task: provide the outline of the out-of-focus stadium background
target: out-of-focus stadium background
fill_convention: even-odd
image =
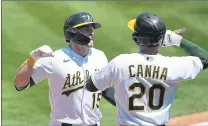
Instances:
[[[2,4],[2,116],[3,126],[27,126],[34,125],[39,126],[48,125],[50,109],[48,98],[48,89],[47,80],[29,89],[25,90],[21,92],[17,92],[14,87],[13,80],[16,71],[32,50],[42,45],[46,44],[52,47],[53,51],[66,45],[63,34],[63,21],[70,15],[79,11],[86,11],[90,13],[94,16],[94,19],[102,24],[102,28],[95,31],[95,47],[104,51],[108,57],[109,60],[121,53],[137,52],[137,49],[131,38],[131,32],[127,27],[127,23],[130,19],[134,18],[139,14],[145,11],[152,12],[160,16],[164,21],[169,29],[173,30],[177,28],[186,27],[187,29],[184,37],[198,44],[206,50],[208,50],[208,2],[178,2],[121,2],[117,1],[111,2],[88,2],[75,2],[70,1],[50,2],[27,2],[23,1],[15,2],[8,2],[4,1]],[[188,81],[181,83],[175,100],[171,109],[171,115],[174,116],[208,110],[208,97],[207,93],[208,85],[208,71],[206,70],[199,75],[195,80]],[[115,125],[116,117],[116,109],[102,98],[100,105],[103,116],[101,123],[103,125]],[[161,48],[161,54],[169,56],[175,55],[177,56],[188,55],[179,48],[170,47],[170,48]],[[69,109],[72,109],[69,105]]]

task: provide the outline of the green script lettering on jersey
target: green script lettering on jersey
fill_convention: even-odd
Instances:
[[[73,74],[67,74],[65,83],[64,84],[62,89],[63,89],[62,95],[66,95],[68,97],[71,93],[80,89],[83,88],[85,83],[84,84],[85,80],[86,80],[89,78],[91,74],[90,74],[89,70],[85,70],[85,75],[86,79],[84,77],[85,76],[81,76],[81,72],[79,71],[78,71]],[[96,68],[94,71],[98,71],[100,70]]]

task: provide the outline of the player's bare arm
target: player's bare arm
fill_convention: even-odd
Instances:
[[[30,74],[31,76],[33,67],[29,65],[28,65],[27,61],[28,63],[28,60],[26,61],[21,65],[16,74],[14,79],[14,83],[16,87],[22,87],[27,86],[27,83],[28,85],[30,78]]]
[[[52,52],[53,52],[51,48],[49,46],[43,45],[45,46],[42,46],[36,49],[31,52],[29,58],[21,65],[16,74],[14,79],[14,83],[17,88],[20,87],[18,88],[23,88],[28,85],[30,81],[30,77],[32,73],[33,68],[36,62],[39,58],[48,56],[52,56]]]

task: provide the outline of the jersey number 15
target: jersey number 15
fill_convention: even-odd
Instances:
[[[93,93],[92,97],[93,97],[92,109],[99,108],[99,102],[101,99],[102,93]]]
[[[164,98],[165,88],[160,84],[154,84],[152,85],[154,86],[150,87],[149,92],[148,105],[150,109],[154,110],[158,110],[162,107]],[[140,89],[140,93],[135,93],[131,96],[129,98],[129,110],[144,110],[144,106],[143,105],[139,106],[134,105],[134,100],[139,99],[141,99],[145,93],[145,87],[142,83],[136,82],[129,86],[129,90],[135,92],[134,90],[135,88],[139,88]],[[160,91],[159,99],[159,103],[158,105],[154,105],[153,102],[155,98],[154,93],[155,89],[161,90]]]

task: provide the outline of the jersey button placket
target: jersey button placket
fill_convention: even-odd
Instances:
[[[81,108],[82,106],[81,110],[82,112],[83,122],[85,125],[85,119],[84,114],[85,116],[84,110],[83,110],[85,105],[84,100],[85,87],[85,83],[83,89],[82,97]],[[86,77],[84,65],[85,61],[85,58],[83,58],[79,60],[83,60],[81,62],[81,67],[84,77],[84,84],[86,81]]]

